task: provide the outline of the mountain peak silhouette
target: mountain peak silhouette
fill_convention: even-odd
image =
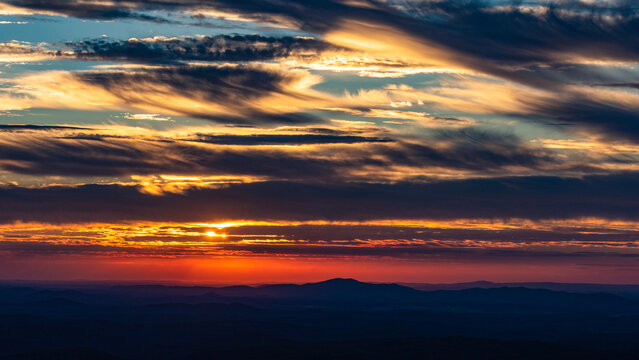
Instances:
[[[362,282],[352,278],[334,278],[330,279],[314,283],[308,283],[304,285],[341,285],[345,286],[368,285],[373,285],[373,284]]]

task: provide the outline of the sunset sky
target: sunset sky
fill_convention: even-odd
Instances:
[[[0,280],[113,280],[212,283],[302,282],[349,276],[366,281],[451,282],[480,280],[639,283],[639,10],[634,1],[593,0],[536,1],[338,0],[0,0]]]

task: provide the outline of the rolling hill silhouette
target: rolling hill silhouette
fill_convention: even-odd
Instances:
[[[315,283],[248,286],[206,287],[147,285],[48,288],[40,286],[0,286],[0,360],[35,359],[148,359],[169,360],[211,358],[226,359],[268,358],[287,359],[387,359],[397,355],[402,359],[432,358],[437,359],[608,359],[634,359],[639,352],[639,300],[605,292],[583,293],[521,287],[498,287],[424,291],[397,284],[378,284],[338,278]]]

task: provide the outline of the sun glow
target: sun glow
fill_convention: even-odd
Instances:
[[[208,237],[224,237],[227,235],[223,234],[217,234],[217,233],[213,231],[209,231],[204,234]]]

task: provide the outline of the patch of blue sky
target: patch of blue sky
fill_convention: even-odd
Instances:
[[[132,116],[136,111],[107,110],[103,111],[90,110],[34,108],[25,110],[12,111],[0,115],[0,124],[59,125],[66,125],[83,127],[100,126],[127,126],[138,127],[162,131],[180,128],[202,128],[209,127],[218,131],[222,124],[212,121],[181,116],[158,114],[157,118],[163,120],[136,120]],[[555,139],[564,139],[571,135],[569,127],[559,125],[553,126],[543,126],[537,121],[527,121],[520,118],[499,115],[485,114],[472,114],[449,111],[434,110],[426,106],[415,106],[396,110],[402,111],[423,112],[435,117],[448,118],[471,118],[476,121],[475,128],[495,132],[516,135],[524,141],[540,138]],[[415,136],[426,135],[446,127],[436,127],[422,126],[417,122],[408,121],[404,119],[396,119],[365,116],[336,111],[310,110],[306,113],[327,121],[334,120],[357,121],[391,129],[400,134],[405,132]],[[270,127],[278,125],[273,123]]]
[[[210,121],[186,117],[162,114],[158,114],[157,118],[163,119],[162,121],[154,120],[138,120],[134,119],[130,116],[136,113],[135,111],[107,110],[102,111],[97,110],[58,109],[42,108],[33,108],[29,109],[13,111],[4,113],[0,113],[0,124],[7,125],[23,124],[32,125],[65,125],[82,127],[101,126],[116,126],[118,125],[139,127],[158,130],[168,130],[180,127],[202,127],[220,125]]]
[[[18,63],[12,63],[6,64],[0,68],[2,72],[1,78],[6,80],[26,74],[44,71],[81,71],[94,69],[99,66],[123,65],[122,62],[91,61],[69,59],[59,60],[56,59],[52,60],[44,60],[32,62]]]
[[[102,37],[104,35],[115,40],[134,38],[141,38],[159,36],[183,36],[233,34],[248,34],[259,33],[264,35],[281,36],[309,35],[298,31],[245,22],[215,19],[206,19],[201,25],[199,20],[182,18],[178,20],[189,24],[160,23],[130,19],[121,19],[110,21],[71,18],[55,16],[33,15],[35,16],[0,16],[0,21],[12,22],[1,25],[0,42],[6,42],[14,40],[25,41],[33,43],[48,42],[52,43],[68,41],[75,41]],[[15,22],[28,22],[25,24],[20,24]]]
[[[160,131],[171,130],[178,128],[189,128],[193,127],[198,128],[203,128],[207,127],[216,128],[220,127],[221,124],[208,120],[180,116],[161,114],[155,114],[155,119],[142,119],[138,120],[132,117],[137,112],[112,112],[103,124],[106,125],[117,126],[117,125],[137,127],[156,130]]]
[[[338,72],[323,70],[312,70],[311,72],[322,77],[323,81],[313,87],[316,90],[326,92],[331,94],[340,95],[347,91],[350,93],[356,93],[360,90],[380,89],[392,85],[405,85],[417,88],[422,88],[437,85],[439,80],[450,77],[450,74],[442,73],[426,73],[410,75],[398,78],[394,77],[370,77],[358,75],[356,71],[342,71]]]
[[[109,118],[115,114],[121,114],[121,112],[107,111],[88,111],[68,109],[32,108],[31,109],[12,111],[0,116],[0,123],[4,125],[10,124],[45,125],[67,125],[80,126],[100,124],[109,124]]]
[[[570,133],[572,127],[562,124],[554,124],[551,122],[543,121],[546,119],[536,119],[531,116],[529,120],[522,117],[490,114],[470,114],[469,116],[476,120],[484,129],[499,133],[500,132],[515,135],[523,141],[528,141],[540,138],[551,139],[564,139],[568,137],[574,137],[577,135]]]

